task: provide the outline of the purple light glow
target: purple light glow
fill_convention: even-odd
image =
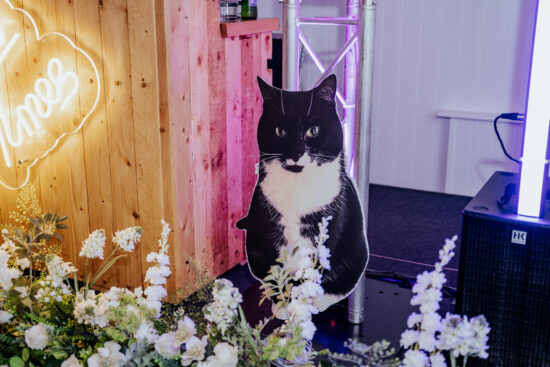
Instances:
[[[539,1],[536,20],[531,69],[529,84],[525,130],[521,172],[521,178],[519,194],[518,214],[526,216],[539,217],[541,209],[541,201],[546,161],[547,144],[550,116],[550,45],[550,1]]]

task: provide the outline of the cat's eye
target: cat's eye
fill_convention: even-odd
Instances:
[[[317,126],[311,126],[306,132],[306,137],[309,138],[313,138],[317,136],[318,136],[319,132],[319,127]]]
[[[278,137],[282,137],[286,136],[287,133],[286,130],[283,129],[279,127],[276,127],[275,130],[275,132]]]

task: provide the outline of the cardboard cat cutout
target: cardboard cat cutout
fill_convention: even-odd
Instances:
[[[258,77],[258,81],[263,99],[263,110],[259,122],[257,136],[260,153],[258,179],[252,198],[248,215],[237,223],[238,228],[246,230],[246,251],[250,272],[260,280],[266,276],[270,267],[275,264],[281,248],[289,244],[304,243],[312,244],[315,236],[319,234],[318,223],[325,217],[333,216],[328,225],[329,238],[325,244],[331,251],[330,264],[332,269],[323,271],[322,286],[326,294],[320,299],[313,300],[320,312],[342,299],[352,292],[363,273],[368,260],[368,247],[362,209],[356,189],[346,170],[343,149],[343,131],[336,109],[335,96],[337,85],[336,77],[332,74],[312,90],[303,92],[289,92],[272,87]]]

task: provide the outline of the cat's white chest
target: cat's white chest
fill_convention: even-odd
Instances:
[[[265,165],[265,178],[260,184],[262,191],[270,203],[282,216],[281,223],[285,228],[285,236],[289,244],[302,240],[299,231],[301,218],[306,215],[320,210],[334,201],[341,189],[340,176],[340,164],[338,158],[333,161],[319,166],[315,163],[304,166],[302,172],[296,173],[285,170],[278,161],[271,161]]]

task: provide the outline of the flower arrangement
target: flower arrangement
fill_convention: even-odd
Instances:
[[[447,367],[447,360],[445,356],[446,351],[452,367],[457,367],[457,358],[462,358],[462,365],[465,366],[469,357],[487,358],[489,325],[483,314],[469,319],[465,316],[448,313],[443,319],[438,313],[442,299],[442,288],[446,280],[443,270],[453,257],[457,238],[456,234],[452,239],[447,239],[444,246],[439,252],[439,260],[432,271],[426,271],[418,275],[412,289],[413,295],[410,302],[412,306],[418,306],[420,312],[413,312],[408,318],[407,323],[408,329],[403,332],[401,336],[400,345],[405,351],[401,360],[395,357],[394,350],[389,349],[389,343],[383,341],[370,346],[351,340],[346,343],[346,347],[351,350],[353,354],[330,354],[331,359],[335,362],[344,361],[363,366]]]
[[[402,334],[401,345],[407,349],[402,360],[396,357],[386,341],[367,346],[351,340],[346,345],[354,355],[337,355],[311,349],[311,340],[316,330],[311,316],[319,311],[315,305],[316,298],[323,295],[321,283],[323,270],[330,269],[330,252],[324,244],[329,237],[327,228],[331,217],[323,218],[319,226],[319,234],[312,243],[301,243],[284,247],[276,265],[271,268],[262,286],[263,302],[267,299],[273,300],[273,313],[285,321],[267,336],[264,329],[273,317],[266,318],[253,327],[249,324],[240,305],[242,296],[229,280],[219,278],[202,289],[203,299],[192,307],[164,303],[167,293],[165,286],[167,277],[171,275],[168,238],[171,227],[163,221],[157,252],[148,253],[146,260],[150,265],[145,275],[146,288],[126,289],[114,287],[100,294],[93,286],[118,260],[134,250],[142,237],[141,227],[132,227],[116,232],[112,239],[115,247],[108,255],[104,254],[106,239],[105,230],[96,230],[83,242],[79,254],[85,261],[82,282],[77,281],[77,269],[56,254],[43,250],[52,240],[61,238],[58,231],[65,228],[65,217],[47,213],[33,216],[25,225],[2,231],[3,243],[0,247],[0,367],[47,366],[75,367],[124,366],[171,366],[218,367],[289,365],[314,366],[320,357],[329,354],[329,361],[336,365],[343,361],[361,365],[384,366],[446,366],[442,351],[450,351],[451,365],[455,366],[456,358],[463,357],[464,364],[469,356],[487,357],[488,325],[482,316],[470,319],[449,313],[443,320],[436,312],[441,300],[441,288],[445,280],[442,270],[453,255],[455,237],[447,242],[433,271],[420,274],[413,289],[414,296],[410,303],[419,306],[420,313],[413,313],[408,320],[409,329]],[[102,263],[95,272],[88,271],[88,261],[101,258]],[[36,263],[43,263],[40,273],[36,269]],[[205,283],[211,278],[198,276]]]

